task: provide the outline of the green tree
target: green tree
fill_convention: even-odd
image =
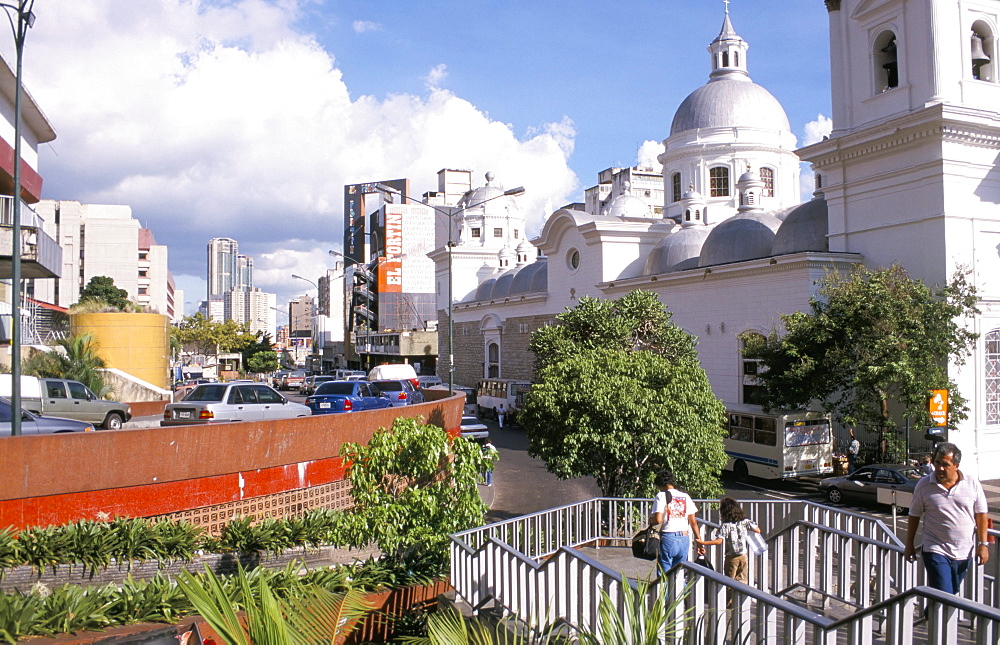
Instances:
[[[46,352],[38,352],[22,361],[22,374],[45,378],[60,378],[78,380],[100,397],[105,397],[112,393],[106,381],[104,370],[106,363],[99,353],[99,348],[90,333],[57,340],[57,349]]]
[[[278,367],[278,357],[275,351],[270,334],[257,331],[254,339],[241,349],[242,357],[242,363],[248,373],[260,374],[274,372]]]
[[[759,373],[764,403],[771,407],[806,407],[816,400],[844,424],[865,423],[887,430],[897,427],[889,404],[896,403],[903,415],[920,424],[930,424],[927,406],[930,389],[951,389],[951,421],[960,421],[968,416],[965,401],[948,376],[948,364],[961,365],[978,335],[965,328],[963,319],[978,313],[976,288],[967,281],[965,272],[958,271],[947,286],[932,288],[908,275],[900,265],[873,270],[858,266],[848,274],[830,273],[823,279],[818,298],[811,299],[809,311],[783,315],[784,336],[774,331],[766,338],[748,336],[744,356],[759,359],[764,369]]]
[[[191,316],[185,317],[178,325],[173,328],[171,333],[185,350],[204,354],[227,353],[240,351],[254,343],[260,340],[257,335],[249,331],[249,323],[239,323],[233,320],[227,320],[220,322],[211,321],[199,312]]]
[[[135,309],[135,304],[129,299],[127,290],[116,287],[112,278],[105,276],[93,276],[81,292],[80,297],[80,305],[89,301],[102,302],[120,311],[131,311]]]
[[[723,493],[717,477],[727,461],[722,442],[725,408],[713,394],[707,377],[698,360],[694,338],[670,321],[672,316],[652,292],[634,291],[615,301],[582,297],[578,306],[557,316],[558,324],[540,329],[532,335],[530,347],[536,357],[536,378],[519,418],[529,435],[529,455],[545,460],[548,470],[563,479],[593,474],[604,495],[618,497],[654,495],[653,477],[658,469],[669,468],[675,473],[679,486],[700,497],[714,497]]]
[[[340,455],[350,465],[348,475],[355,506],[350,516],[352,546],[361,546],[374,542],[391,558],[404,558],[415,551],[445,560],[448,554],[449,534],[482,524],[486,508],[479,495],[477,484],[489,461],[478,444],[461,438],[453,439],[440,428],[409,418],[396,418],[391,429],[376,432],[367,445],[345,442]]]

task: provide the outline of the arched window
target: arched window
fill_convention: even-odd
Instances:
[[[876,84],[876,90],[883,92],[899,86],[899,68],[896,35],[890,31],[884,31],[875,40],[873,55],[876,66],[875,72]]]
[[[671,174],[671,188],[672,202],[677,202],[682,198],[681,185],[681,176],[679,172]]]
[[[985,334],[985,395],[986,423],[990,425],[1000,425],[1000,329],[995,329]]]
[[[977,21],[973,25],[970,37],[971,63],[971,74],[974,79],[988,81],[992,81],[994,68],[993,64],[995,41],[990,27],[984,21]]]
[[[688,208],[685,212],[685,221],[691,221],[691,210],[689,209]]]
[[[716,166],[709,169],[710,181],[710,193],[711,197],[725,197],[730,196],[729,177],[730,175],[728,166]]]
[[[763,388],[757,378],[762,369],[761,360],[744,357],[741,351],[746,349],[749,342],[762,342],[766,339],[761,333],[752,331],[746,331],[739,335],[741,354],[741,396],[743,404],[763,404]]]
[[[490,343],[487,348],[488,363],[487,376],[489,378],[498,378],[500,375],[500,368],[499,345],[496,343]]]
[[[759,175],[764,185],[762,193],[762,197],[774,197],[774,172],[773,168],[761,167]]]

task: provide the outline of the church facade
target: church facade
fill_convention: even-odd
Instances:
[[[600,213],[586,211],[580,204],[549,215],[537,240],[523,240],[524,222],[513,200],[493,199],[503,240],[496,237],[490,254],[482,244],[464,250],[461,238],[453,250],[456,283],[453,306],[455,382],[472,385],[487,375],[530,380],[533,360],[527,349],[530,334],[585,295],[615,299],[636,288],[657,292],[679,325],[697,337],[699,353],[716,395],[728,404],[747,403],[753,394],[755,369],[739,353],[747,334],[765,334],[780,324],[779,315],[806,309],[826,271],[844,271],[859,263],[878,268],[898,261],[914,276],[934,285],[946,282],[957,268],[969,268],[982,297],[981,314],[969,323],[982,335],[971,358],[950,370],[971,406],[970,418],[950,435],[967,453],[964,468],[983,477],[1000,477],[1000,259],[1000,88],[996,72],[998,10],[992,3],[965,1],[946,5],[939,0],[826,0],[830,20],[834,132],[825,141],[797,150],[784,110],[775,98],[751,80],[747,46],[726,14],[720,34],[710,43],[709,80],[680,103],[662,151],[663,205],[655,209],[621,184]],[[812,200],[800,202],[799,159],[812,163],[818,185]],[[448,278],[441,248],[435,252],[439,278]],[[503,191],[491,179],[481,191]],[[442,308],[440,329],[447,328],[447,307]]]

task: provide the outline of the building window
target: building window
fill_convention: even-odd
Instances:
[[[574,271],[579,268],[580,264],[580,252],[576,249],[570,249],[567,255],[567,265],[570,270]]]
[[[760,170],[760,177],[764,185],[762,196],[765,197],[774,197],[774,171],[772,168],[762,167]]]
[[[725,197],[730,196],[729,179],[729,168],[725,166],[717,166],[709,169],[710,181],[710,193],[711,197]]]
[[[677,202],[682,198],[681,185],[681,176],[679,172],[671,174],[671,188],[672,202]]]
[[[762,369],[761,360],[743,357],[741,363],[742,403],[747,404],[762,404],[764,391],[757,378]],[[739,335],[741,350],[745,350],[749,341],[765,341],[765,336],[752,330]]]
[[[499,355],[499,344],[491,342],[487,348],[488,365],[487,374],[487,378],[499,378],[500,374]]]
[[[873,56],[876,65],[875,74],[879,81],[877,89],[882,92],[899,86],[899,72],[897,52],[897,43],[895,34],[890,31],[884,31],[875,40]]]
[[[990,425],[1000,425],[1000,329],[995,329],[985,334],[985,393],[986,423]]]
[[[519,237],[519,233],[518,229],[514,229],[513,231],[513,235],[514,239],[518,239]]]
[[[474,238],[480,238],[481,234],[481,229],[477,227],[473,227],[472,229],[471,227],[471,237]]]
[[[503,236],[503,229],[501,228],[494,228],[493,230],[493,234],[494,238],[502,238]]]

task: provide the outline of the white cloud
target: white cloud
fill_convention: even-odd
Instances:
[[[802,145],[805,146],[811,145],[820,141],[831,133],[833,123],[831,119],[819,113],[816,120],[807,123],[804,128],[804,136]]]
[[[447,65],[442,63],[432,68],[424,79],[426,87],[429,89],[434,89],[439,88],[441,84],[447,77]]]
[[[646,140],[640,147],[638,153],[638,162],[640,166],[650,166],[658,170],[662,169],[662,165],[657,160],[657,156],[664,151],[663,143],[651,140]]]
[[[477,186],[488,169],[508,186],[524,185],[528,192],[520,199],[536,230],[546,200],[563,204],[577,188],[577,178],[567,165],[577,133],[567,117],[518,134],[467,101],[434,85],[422,96],[399,94],[382,98],[352,95],[330,53],[294,27],[303,0],[233,0],[219,5],[200,0],[56,0],[47,4],[30,35],[31,48],[25,62],[27,85],[60,136],[40,151],[46,198],[127,204],[170,250],[172,271],[180,276],[204,274],[204,246],[211,237],[228,236],[239,240],[242,251],[255,256],[255,284],[267,292],[296,291],[289,274],[320,275],[329,263],[325,250],[338,247],[342,236],[343,184],[390,177],[410,177],[415,196],[436,188],[436,172],[443,167],[473,168]],[[442,64],[426,77],[437,84],[447,72]]]
[[[382,25],[376,22],[363,20],[355,20],[352,24],[353,30],[358,33],[363,33],[373,31],[382,31]]]

